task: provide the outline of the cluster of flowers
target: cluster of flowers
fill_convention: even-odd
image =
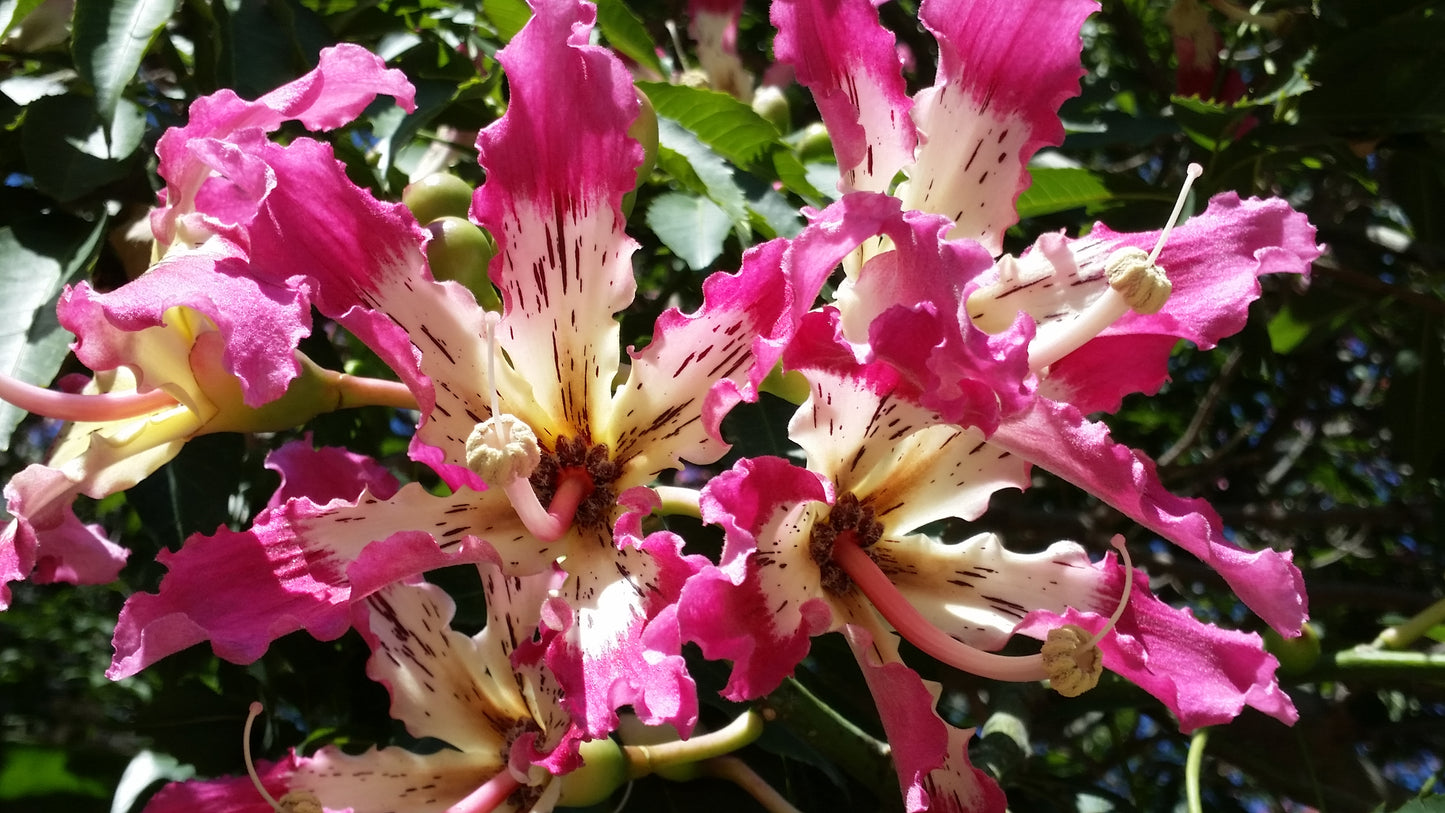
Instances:
[[[1206,503],[1169,494],[1147,456],[1116,443],[1092,415],[1162,386],[1170,351],[1182,338],[1206,349],[1241,327],[1262,273],[1305,273],[1318,252],[1310,225],[1283,202],[1222,195],[1171,233],[1048,235],[1019,257],[999,256],[1031,155],[1064,135],[1056,111],[1081,78],[1079,28],[1094,4],[924,0],[920,16],[941,50],[937,83],[909,97],[893,42],[869,0],[774,0],[775,54],[813,94],[836,148],[843,194],[794,236],[749,248],[737,272],[711,274],[696,313],[664,312],[645,347],[621,357],[617,315],[636,295],[621,199],[635,187],[644,148],[628,134],[640,108],[626,65],[588,40],[595,10],[582,0],[537,0],[531,21],[498,56],[509,80],[509,109],[476,139],[486,182],[475,191],[469,217],[496,238],[490,273],[502,306],[429,272],[426,231],[403,204],[382,202],[349,181],[327,145],[302,136],[282,145],[269,136],[289,120],[315,131],[343,125],[380,94],[412,107],[406,78],[358,46],[328,49],[314,72],[253,102],[224,91],[198,101],[157,146],[165,188],[152,220],[159,259],[146,274],[110,293],[76,285],[59,305],[79,358],[97,373],[81,395],[7,394],[72,421],[48,464],[30,466],[5,488],[13,520],[0,540],[0,605],[17,579],[98,583],[115,579],[127,553],[70,510],[75,495],[103,496],[133,486],[200,432],[276,430],[342,406],[384,403],[420,411],[409,454],[445,481],[444,497],[348,450],[289,444],[269,459],[284,482],[249,529],[194,536],[172,554],[157,594],[132,595],[117,622],[112,678],[123,678],[200,641],[231,662],[251,663],[278,637],[301,629],[325,641],[355,627],[373,650],[367,673],[389,689],[395,719],[452,747],[423,755],[392,746],[352,756],[332,747],[262,767],[258,781],[280,810],[540,810],[606,796],[617,783],[570,781],[584,761],[594,768],[623,710],[687,738],[698,720],[698,697],[680,650],[687,641],[732,665],[727,698],[756,699],[777,688],[823,632],[844,634],[877,701],[909,810],[1003,810],[1002,792],[966,755],[969,736],[934,711],[938,690],[900,660],[899,635],[959,669],[1081,693],[1107,668],[1157,696],[1187,730],[1232,719],[1247,705],[1290,723],[1297,716],[1257,635],[1217,628],[1155,598],[1133,566],[1062,541],[1035,555],[1012,554],[993,533],[945,543],[918,530],[943,518],[978,519],[998,488],[1027,488],[1032,465],[1073,483],[1214,567],[1249,607],[1283,635],[1297,635],[1306,615],[1302,581],[1288,554],[1235,547]],[[780,365],[808,387],[788,430],[801,459],[744,458],[697,490],[656,485],[660,473],[722,458],[721,419]],[[400,383],[363,380],[318,368],[297,351],[315,309],[359,338],[394,370]],[[169,785],[148,810],[265,810],[273,804],[242,778]],[[485,589],[488,626],[473,638],[450,629],[453,600],[421,575],[457,563],[475,565]],[[691,552],[676,533],[644,530],[650,514],[692,512],[725,535],[719,562]],[[1038,656],[996,654],[1014,634],[1046,641]],[[841,265],[844,280],[822,304],[824,285]]]

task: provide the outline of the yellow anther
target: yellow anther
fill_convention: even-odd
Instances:
[[[1122,615],[1132,591],[1133,577],[1132,563],[1121,535],[1115,535],[1110,544],[1120,552],[1125,575],[1125,582],[1118,605],[1103,629],[1091,637],[1086,630],[1076,625],[1065,625],[1050,631],[1040,652],[1052,688],[1064,697],[1075,697],[1095,687],[1103,671],[1102,654],[1098,647],[1099,642],[1112,630]]]
[[[1148,255],[1141,249],[1134,247],[1125,247],[1115,251],[1106,261],[1105,268],[1107,279],[1111,288],[1122,296],[1132,310],[1145,315],[1157,313],[1167,303],[1172,287],[1163,268],[1151,263]]]

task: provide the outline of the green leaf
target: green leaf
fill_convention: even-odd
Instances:
[[[70,201],[123,177],[129,172],[129,161],[138,150],[146,127],[145,110],[128,101],[122,101],[112,118],[100,119],[91,99],[74,94],[38,98],[27,110],[21,139],[24,156],[32,171],[36,188],[62,201]]]
[[[642,22],[623,0],[597,0],[597,23],[602,33],[614,49],[659,75],[666,75],[656,53],[656,45]]]
[[[749,221],[744,193],[734,177],[734,170],[724,160],[676,122],[665,118],[659,118],[659,161],[678,182],[713,201],[726,213],[742,241],[746,242],[751,236]],[[677,166],[678,161],[684,161],[686,166]]]
[[[1445,796],[1437,795],[1413,800],[1398,809],[1393,813],[1445,813]]]
[[[0,39],[8,35],[13,27],[21,22],[40,5],[43,0],[0,0]]]
[[[1092,209],[1111,200],[1113,196],[1101,178],[1088,170],[1080,168],[1030,168],[1032,183],[1018,199],[1018,214],[1021,219],[1081,208]]]
[[[14,800],[53,794],[74,794],[104,799],[108,792],[104,785],[97,780],[77,775],[67,765],[68,755],[64,749],[33,746],[18,746],[7,750],[4,761],[0,766],[0,799]]]
[[[106,227],[105,219],[90,224],[68,216],[37,214],[0,228],[0,371],[33,385],[47,386],[55,376],[67,354],[72,335],[56,321],[55,308],[61,289],[90,264]],[[0,451],[8,448],[12,433],[26,412],[0,401]],[[0,197],[6,208],[19,193],[9,189],[10,193]]]
[[[760,116],[747,105],[730,95],[709,90],[659,82],[638,82],[638,86],[651,100],[659,116],[672,119],[697,135],[699,139],[728,160],[745,169],[771,168],[766,156],[775,149],[786,149],[775,126]]]
[[[709,199],[677,192],[668,192],[654,199],[648,207],[646,222],[666,246],[681,258],[694,270],[705,270],[722,252],[724,243],[731,229],[732,222],[727,213]]]
[[[483,10],[495,27],[499,37],[503,43],[509,42],[525,25],[531,16],[530,7],[522,0],[483,0]]]
[[[95,90],[97,110],[102,120],[109,121],[116,113],[121,94],[134,77],[151,42],[175,11],[177,0],[89,0],[77,4],[73,20],[72,51],[78,72]]]

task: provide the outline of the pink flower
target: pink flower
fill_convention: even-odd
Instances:
[[[478,136],[487,181],[474,196],[472,215],[495,236],[500,250],[490,269],[505,305],[502,315],[487,314],[463,286],[430,278],[410,217],[351,186],[327,151],[306,147],[308,158],[275,164],[277,182],[267,201],[278,217],[320,213],[332,230],[303,245],[253,239],[251,270],[274,277],[372,345],[412,389],[423,415],[412,444],[412,456],[434,467],[454,492],[442,498],[413,483],[386,497],[373,494],[327,504],[299,498],[277,505],[245,533],[193,538],[167,565],[196,574],[222,549],[246,562],[232,566],[236,583],[280,582],[288,599],[257,607],[242,600],[205,603],[178,579],[164,581],[159,595],[133,597],[119,623],[113,676],[129,674],[189,643],[208,638],[224,658],[253,659],[277,636],[299,628],[329,638],[345,630],[349,604],[400,578],[453,561],[493,562],[511,576],[547,572],[560,557],[568,578],[542,616],[546,663],[564,683],[567,706],[591,736],[602,736],[616,724],[615,709],[628,703],[650,724],[669,722],[686,731],[696,719],[696,697],[674,637],[648,632],[701,562],[680,556],[681,540],[667,533],[643,535],[640,522],[658,503],[647,485],[668,468],[716,460],[726,449],[717,426],[731,405],[752,397],[806,303],[790,301],[776,262],[781,242],[749,251],[738,275],[716,274],[704,283],[704,304],[695,315],[669,310],[658,319],[647,348],[633,351],[623,382],[616,313],[630,305],[636,289],[619,201],[633,187],[642,149],[626,132],[639,107],[627,73],[610,52],[586,43],[595,10],[576,0],[540,2],[527,26],[498,56],[510,79],[508,113]],[[280,280],[282,256],[289,257],[296,274]]]
[[[811,636],[835,629],[849,636],[864,665],[892,663],[891,675],[902,676],[890,627],[945,662],[1001,680],[1041,680],[1048,671],[1043,661],[990,655],[1018,631],[1042,638],[1060,624],[1078,624],[1085,638],[1100,633],[1120,606],[1119,622],[1096,642],[1102,665],[1137,682],[1177,714],[1184,729],[1228,721],[1248,705],[1291,723],[1296,715],[1257,636],[1219,629],[1155,600],[1142,573],[1126,596],[1120,569],[1109,559],[1092,564],[1081,546],[1063,541],[1031,557],[1010,553],[993,534],[947,544],[916,531],[944,518],[978,519],[999,487],[1027,488],[1033,461],[1074,480],[1143,524],[1205,555],[1266,618],[1286,625],[1303,620],[1303,593],[1287,554],[1242,551],[1225,541],[1214,513],[1200,500],[1181,500],[1162,490],[1147,460],[1109,440],[1102,425],[1086,423],[1072,430],[1037,417],[1081,413],[1068,399],[1098,405],[1134,387],[1159,387],[1164,356],[1122,378],[1092,367],[1133,366],[1125,351],[1130,340],[1146,348],[1187,337],[1206,347],[1239,325],[1262,272],[1302,272],[1316,251],[1308,224],[1282,204],[1223,199],[1169,243],[1180,270],[1174,299],[1155,315],[1127,315],[1082,343],[1120,341],[1118,353],[1065,358],[1035,370],[1034,345],[1101,299],[1103,257],[1120,244],[1148,244],[1153,235],[1118,235],[1099,227],[1088,242],[1044,241],[1054,276],[1022,277],[1011,260],[998,266],[978,243],[944,238],[950,223],[941,216],[902,211],[895,198],[857,193],[828,208],[794,241],[782,260],[798,291],[813,290],[839,261],[870,240],[889,247],[862,263],[849,301],[806,314],[783,357],[785,368],[803,374],[812,390],[790,425],[790,436],[805,452],[807,469],[773,458],[745,460],[707,485],[702,500],[703,518],[725,529],[722,563],[688,580],[677,613],[679,627],[711,657],[734,661],[726,695],[738,700],[768,693],[806,654]],[[898,765],[905,793],[931,798],[925,782],[963,782],[981,800],[994,798],[955,747],[938,744]],[[924,695],[903,709],[898,695],[917,676],[881,681],[876,691],[890,733],[929,718],[932,705]],[[876,579],[845,562],[840,547],[860,552]],[[860,342],[846,328],[856,321]]]
[[[441,812],[451,808],[484,811],[550,811],[563,787],[555,779],[580,765],[577,749],[581,735],[559,703],[559,688],[546,669],[518,653],[517,642],[529,640],[547,593],[556,581],[551,574],[507,578],[491,565],[479,568],[487,598],[488,625],[472,638],[449,628],[455,607],[445,592],[429,584],[392,584],[355,606],[356,625],[372,648],[367,674],[385,686],[391,697],[391,713],[414,738],[437,738],[452,747],[421,754],[398,747],[373,748],[356,756],[329,745],[307,758],[293,753],[261,774],[268,793],[276,797],[289,793],[314,799],[324,810],[362,813],[398,810]],[[175,784],[161,790],[146,808],[149,813],[190,810],[203,801],[209,808],[270,810],[252,784],[238,778]]]
[[[357,45],[325,50],[315,71],[255,102],[244,102],[228,91],[195,102],[187,127],[170,130],[157,148],[167,186],[152,221],[164,256],[141,277],[108,293],[97,293],[84,283],[65,291],[58,308],[59,322],[78,336],[73,351],[97,375],[80,397],[21,391],[5,395],[34,411],[75,420],[63,431],[47,464],[30,466],[5,486],[8,508],[15,517],[0,536],[0,610],[10,602],[4,583],[35,573],[36,580],[102,584],[115,578],[128,552],[108,541],[100,527],[81,524],[70,507],[78,494],[99,498],[131,487],[174,457],[186,440],[201,434],[226,431],[270,431],[296,425],[317,414],[357,403],[408,404],[410,396],[380,383],[363,392],[356,379],[318,368],[294,349],[309,329],[310,310],[283,286],[260,279],[251,270],[250,244],[268,230],[276,240],[304,242],[319,225],[315,219],[270,219],[266,202],[277,181],[271,165],[286,160],[288,149],[267,141],[266,134],[293,118],[313,128],[333,128],[351,120],[380,93],[393,93],[404,106],[412,107],[410,84]],[[79,406],[84,415],[65,413]]]

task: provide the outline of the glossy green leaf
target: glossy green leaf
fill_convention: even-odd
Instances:
[[[56,321],[55,308],[61,289],[92,261],[107,222],[103,219],[89,224],[69,216],[36,214],[0,228],[0,372],[38,386],[49,386],[67,354],[72,335]],[[0,450],[7,449],[13,431],[26,412],[0,401]],[[9,190],[0,200],[20,205],[16,191]]]
[[[713,201],[725,212],[743,240],[749,239],[750,230],[744,193],[734,176],[734,170],[723,159],[701,142],[690,132],[669,119],[659,118],[659,160],[683,185]]]
[[[666,75],[657,56],[657,47],[643,23],[623,0],[598,0],[597,5],[597,24],[609,44],[617,51],[659,75]]]
[[[637,86],[647,94],[660,116],[672,119],[697,135],[699,139],[730,161],[745,169],[753,169],[764,164],[765,157],[772,149],[785,149],[775,127],[745,104],[730,95],[709,90],[657,82],[639,82]]]
[[[130,170],[129,161],[138,151],[146,127],[145,110],[123,99],[112,118],[100,119],[91,99],[73,94],[39,98],[28,107],[22,132],[22,151],[32,171],[36,188],[62,201],[71,201],[125,176]]]
[[[680,257],[694,270],[705,270],[722,252],[725,241],[732,228],[732,221],[723,209],[705,197],[669,192],[654,199],[648,207],[646,222],[668,248]]]
[[[1092,209],[1111,200],[1113,195],[1099,176],[1089,170],[1078,168],[1030,168],[1032,182],[1019,198],[1017,206],[1020,219],[1076,209]]]
[[[503,43],[508,42],[523,28],[531,16],[530,7],[522,0],[483,0],[483,10],[496,29]]]
[[[108,121],[116,114],[118,103],[126,87],[134,78],[151,41],[175,12],[177,0],[88,0],[77,4],[73,20],[72,47],[77,69],[81,75],[95,90],[96,108],[102,119]]]
[[[2,0],[0,4],[0,38],[8,35],[15,26],[19,24],[34,10],[41,4],[44,0]]]

